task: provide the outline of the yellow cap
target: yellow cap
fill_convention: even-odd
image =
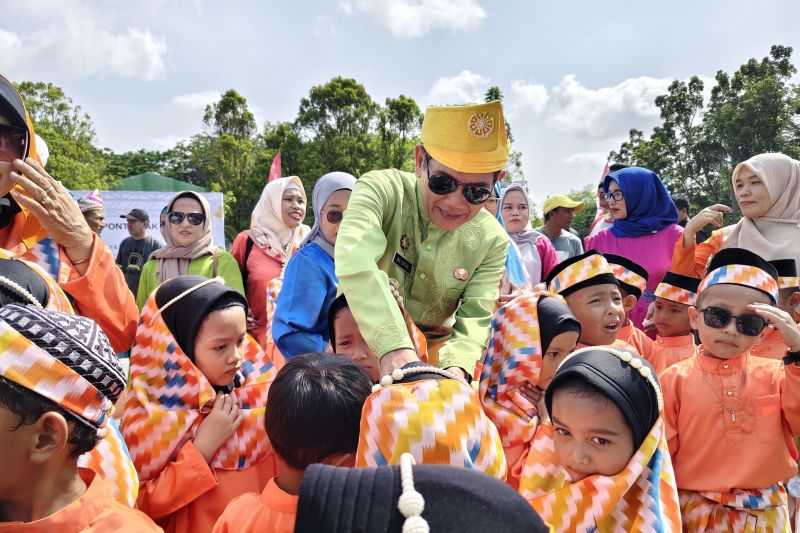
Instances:
[[[500,101],[493,101],[489,103],[451,106],[431,106],[427,108],[422,127],[422,143],[426,151],[437,161],[457,171],[468,173],[487,173],[499,171],[505,167],[508,157],[508,141],[502,107]]]
[[[544,203],[543,212],[545,215],[554,209],[561,207],[572,209],[580,210],[584,207],[582,202],[573,200],[565,195],[555,195],[547,198]]]

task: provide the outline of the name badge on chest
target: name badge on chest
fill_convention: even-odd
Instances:
[[[398,252],[395,252],[392,262],[395,264],[408,274],[411,274],[413,264],[409,261]]]

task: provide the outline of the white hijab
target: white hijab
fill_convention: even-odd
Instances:
[[[754,219],[744,217],[726,232],[724,248],[734,247],[747,249],[767,260],[794,259],[800,268],[800,162],[780,153],[763,153],[755,156],[737,165],[732,175],[734,186],[737,177],[744,172],[755,174],[764,182],[770,196],[771,206],[764,216]]]
[[[298,189],[305,200],[306,196],[300,177],[292,176],[277,179],[267,184],[264,188],[251,216],[251,224],[248,233],[258,247],[266,251],[271,255],[285,261],[304,238],[309,230],[308,226],[301,224],[294,228],[290,228],[284,221],[282,215],[282,207],[283,195],[287,189]]]

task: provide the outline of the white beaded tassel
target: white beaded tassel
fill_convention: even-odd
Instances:
[[[424,510],[425,505],[424,496],[414,489],[413,473],[414,457],[409,453],[402,453],[400,460],[401,486],[402,492],[398,501],[398,509],[405,519],[402,529],[402,533],[429,533],[429,526],[427,522],[421,515]]]

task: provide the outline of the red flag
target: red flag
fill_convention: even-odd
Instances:
[[[609,172],[609,161],[607,160],[602,171],[601,177],[600,177],[602,181],[608,174]]]
[[[267,179],[268,182],[270,182],[281,177],[281,155],[279,150],[274,157],[272,161]]]

